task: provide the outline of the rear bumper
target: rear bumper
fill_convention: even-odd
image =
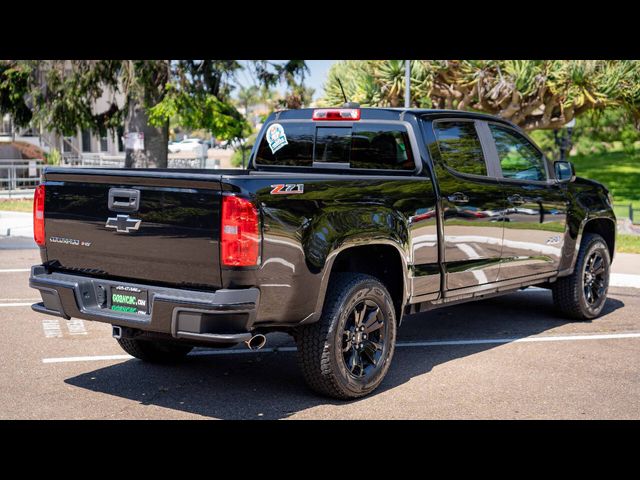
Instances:
[[[208,292],[168,288],[142,284],[98,279],[86,276],[55,272],[48,273],[45,265],[32,266],[29,286],[40,291],[42,302],[32,305],[33,311],[65,318],[76,318],[107,323],[140,331],[169,335],[174,338],[198,343],[235,344],[251,338],[260,296],[259,289],[253,288],[233,290],[225,289]],[[107,297],[111,286],[124,285],[148,290],[149,314],[124,313],[107,309]]]

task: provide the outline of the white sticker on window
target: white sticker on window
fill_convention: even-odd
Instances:
[[[273,123],[268,129],[266,133],[266,139],[273,154],[280,149],[288,144],[288,143],[284,129],[279,123]]]

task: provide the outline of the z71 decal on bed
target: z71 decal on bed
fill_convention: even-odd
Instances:
[[[271,195],[280,194],[300,194],[304,193],[304,184],[277,184],[275,185],[271,185],[272,189],[270,193]]]

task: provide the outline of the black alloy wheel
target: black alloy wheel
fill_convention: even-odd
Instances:
[[[605,284],[606,280],[605,276],[606,272],[605,265],[605,261],[602,255],[598,251],[594,251],[585,263],[585,266],[583,278],[584,292],[586,302],[591,306],[596,305],[601,299],[605,292]]]
[[[372,300],[366,299],[354,306],[348,318],[343,331],[342,349],[344,364],[346,368],[354,378],[360,378],[370,376],[379,368],[385,347],[387,324],[379,305]]]

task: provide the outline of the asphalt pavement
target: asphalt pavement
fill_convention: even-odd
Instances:
[[[28,287],[29,266],[39,263],[38,251],[30,247],[29,239],[0,239],[0,419],[322,419],[639,419],[640,411],[640,289],[613,287],[602,317],[589,322],[571,322],[556,316],[549,291],[532,288],[505,296],[464,305],[452,306],[406,318],[399,331],[398,346],[391,368],[381,387],[369,397],[347,403],[319,397],[308,390],[296,365],[294,344],[286,334],[270,334],[265,349],[256,353],[240,347],[229,350],[196,349],[182,364],[170,366],[149,365],[127,356],[111,336],[110,325],[80,320],[67,321],[34,313],[28,305],[39,300],[37,292]],[[616,257],[614,272],[636,278],[640,256]]]

